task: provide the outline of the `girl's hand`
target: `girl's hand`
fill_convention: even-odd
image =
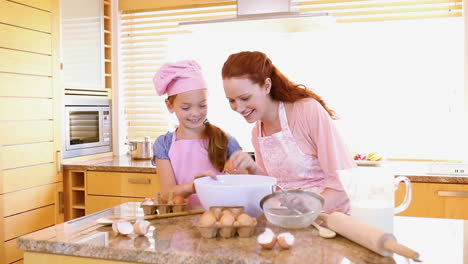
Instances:
[[[208,176],[209,177],[210,177],[215,180],[217,180],[216,174],[212,171],[208,170],[207,171],[199,172],[194,175],[194,179],[195,179]]]
[[[212,171],[209,170],[201,172],[195,174],[194,176],[194,180],[195,179],[203,177],[210,177],[215,180],[217,180],[216,174]],[[187,183],[190,184],[190,192],[191,194],[196,193],[196,191],[194,181],[190,182],[192,183]]]
[[[232,165],[233,170],[237,173],[241,173],[246,172],[250,174],[266,175],[263,171],[256,163],[251,157],[250,155],[245,152],[239,151],[237,151],[230,156],[230,158],[227,163],[231,163]]]

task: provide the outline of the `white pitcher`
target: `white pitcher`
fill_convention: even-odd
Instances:
[[[394,170],[389,167],[358,167],[352,169],[339,171],[339,175],[345,189],[348,194],[351,201],[351,216],[356,218],[390,233],[393,233],[393,216],[407,209],[411,201],[412,195],[412,189],[410,180],[404,176],[399,176],[395,177]],[[403,202],[395,208],[395,192],[398,188],[400,182],[405,182],[406,194]]]

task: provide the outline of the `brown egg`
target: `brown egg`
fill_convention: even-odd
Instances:
[[[209,211],[205,211],[200,218],[198,224],[201,227],[208,227],[213,226],[216,222],[216,218],[213,212]]]
[[[221,218],[224,214],[228,214],[233,215],[231,211],[227,209],[223,209],[225,210],[222,210],[221,214]]]
[[[172,202],[173,200],[173,204],[184,204],[185,202],[185,198],[183,196],[177,195],[175,197],[174,195]]]
[[[224,171],[225,173],[230,174],[235,174],[237,172],[235,168],[234,167],[232,162],[228,160],[228,161],[225,162]]]
[[[240,214],[237,218],[237,223],[238,221],[241,226],[251,226],[253,223],[253,219],[248,214],[242,213],[244,214]]]
[[[228,213],[223,213],[220,219],[220,221],[221,225],[226,226],[232,226],[234,224],[235,220],[234,216],[230,212]]]

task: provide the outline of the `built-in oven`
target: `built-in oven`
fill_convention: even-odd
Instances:
[[[112,151],[111,140],[112,134],[111,121],[110,100],[101,98],[78,98],[73,97],[65,99],[64,134],[64,158],[68,158],[108,152]]]

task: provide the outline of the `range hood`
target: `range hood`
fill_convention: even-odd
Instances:
[[[201,25],[219,24],[220,28],[230,24],[255,24],[255,30],[261,30],[265,27],[269,27],[273,26],[277,29],[279,25],[284,30],[291,32],[309,30],[311,27],[316,28],[335,21],[329,14],[324,12],[320,13],[302,14],[296,9],[293,0],[237,0],[237,16],[232,18],[197,21],[178,23],[181,27],[197,27]],[[261,28],[257,28],[259,24]]]

